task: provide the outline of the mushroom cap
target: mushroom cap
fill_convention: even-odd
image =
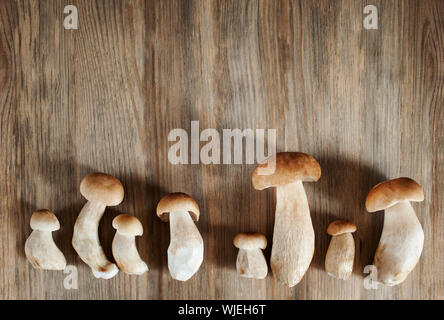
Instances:
[[[157,206],[156,212],[158,217],[165,222],[169,221],[169,212],[187,211],[195,222],[199,220],[200,212],[199,207],[196,201],[190,196],[184,193],[170,193],[161,198]]]
[[[332,236],[335,236],[340,235],[346,233],[352,233],[356,231],[357,229],[356,225],[352,222],[347,220],[337,220],[331,223],[330,223],[327,229],[327,233]]]
[[[140,221],[134,216],[127,214],[121,214],[119,215],[113,219],[112,224],[113,228],[115,229],[120,233],[125,235],[134,236],[139,236],[143,234],[143,227]]]
[[[55,231],[60,229],[60,224],[57,218],[54,213],[49,210],[45,209],[41,209],[34,212],[31,217],[30,224],[30,225],[33,230],[46,231],[51,231],[49,232]]]
[[[378,184],[372,188],[367,196],[365,205],[368,212],[373,212],[386,209],[394,205],[400,201],[424,201],[424,194],[420,185],[412,179],[405,177],[401,177],[396,179],[386,181]]]
[[[233,242],[234,246],[240,249],[244,249],[246,250],[251,249],[255,249],[259,248],[261,249],[265,249],[267,245],[267,239],[263,234],[259,233],[254,233],[250,232],[248,233],[240,233],[235,236],[233,240]]]
[[[110,175],[103,173],[92,173],[83,178],[80,184],[80,192],[88,201],[101,203],[107,206],[115,206],[119,204],[123,201],[124,195],[124,189],[122,183],[116,178]]]
[[[253,172],[252,179],[253,187],[258,190],[262,190],[267,188],[285,185],[298,181],[317,181],[321,175],[321,168],[318,162],[311,156],[307,154],[299,152],[281,152],[276,154],[276,162],[275,173],[268,175],[260,175],[258,172],[258,168],[267,168],[269,159],[263,163],[258,165]]]

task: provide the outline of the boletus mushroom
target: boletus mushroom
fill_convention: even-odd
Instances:
[[[98,230],[100,220],[104,213],[107,206],[115,206],[121,203],[124,197],[124,189],[120,181],[116,178],[110,175],[103,173],[92,173],[83,178],[80,185],[80,192],[88,201],[82,209],[75,223],[72,244],[75,250],[83,261],[91,267],[94,277],[99,278],[108,279],[113,277],[118,273],[118,269],[116,265],[108,260],[99,241]]]
[[[133,275],[140,275],[148,271],[148,266],[141,258],[137,250],[135,241],[135,237],[143,235],[143,227],[140,221],[134,216],[127,214],[121,214],[113,219],[112,225],[116,232],[112,244],[112,252],[115,260],[120,270],[121,270],[125,273]]]
[[[158,203],[156,212],[158,217],[165,222],[170,222],[170,244],[168,248],[168,265],[171,276],[177,280],[186,281],[192,277],[198,270],[203,260],[203,255],[204,249],[203,240],[194,222],[199,220],[200,211],[197,202],[190,196],[184,193],[172,193],[164,196]]]
[[[31,217],[30,224],[33,231],[25,242],[25,253],[28,260],[34,268],[46,270],[64,270],[66,266],[66,260],[63,254],[53,241],[52,232],[60,229],[60,225],[58,220],[54,213],[46,209],[42,209],[34,212]]]
[[[420,185],[415,181],[409,178],[402,177],[384,182],[378,184],[371,189],[366,199],[366,204],[367,211],[372,212],[381,210],[385,210],[384,223],[380,241],[375,254],[373,264],[376,268],[378,282],[390,286],[398,285],[403,282],[414,268],[419,260],[422,252],[424,240],[424,232],[412,206],[409,201],[419,202],[424,200],[424,194]]]
[[[234,237],[233,242],[235,247],[239,248],[236,264],[236,269],[240,276],[248,278],[263,279],[265,278],[268,272],[268,266],[262,251],[267,247],[267,239],[263,234],[257,233],[239,233]]]
[[[328,274],[332,276],[346,281],[352,273],[355,253],[355,245],[352,233],[356,231],[356,225],[352,222],[345,220],[336,220],[329,225],[327,229],[327,233],[332,236],[327,252],[325,262],[325,268]]]
[[[252,182],[255,189],[260,190],[275,186],[277,195],[271,257],[271,268],[274,275],[277,279],[291,287],[299,283],[309,266],[314,255],[314,231],[311,219],[307,197],[303,185],[304,181],[317,181],[321,175],[321,169],[319,163],[309,155],[297,152],[282,152],[276,154],[275,163],[275,172],[269,175],[260,175],[258,169],[269,167],[267,162],[258,165],[252,175]]]

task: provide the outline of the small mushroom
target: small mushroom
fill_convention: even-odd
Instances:
[[[198,270],[203,260],[203,255],[204,249],[203,240],[193,220],[198,221],[200,213],[198,205],[194,199],[188,195],[183,193],[172,193],[163,197],[159,202],[157,206],[157,216],[164,222],[170,222],[170,244],[168,248],[168,265],[171,276],[177,280],[186,281],[192,277]]]
[[[339,279],[347,280],[352,273],[355,253],[355,245],[352,233],[356,231],[356,225],[352,222],[345,220],[338,220],[333,222],[328,226],[327,233],[332,236],[327,252],[325,262],[325,268],[328,274]]]
[[[148,266],[140,257],[135,242],[135,236],[141,236],[143,233],[143,227],[140,221],[134,216],[127,214],[121,214],[113,219],[112,225],[116,230],[116,232],[112,244],[112,250],[114,258],[120,270],[128,274],[140,275],[148,271]]]
[[[237,272],[243,277],[249,278],[264,279],[268,272],[268,266],[262,251],[267,245],[267,239],[263,234],[257,233],[239,233],[234,237],[233,242],[235,247],[239,248],[239,252],[237,257],[236,266]]]
[[[52,232],[60,229],[60,225],[56,216],[50,210],[42,209],[34,212],[31,217],[30,224],[33,231],[25,242],[25,253],[28,260],[34,268],[48,270],[64,270],[66,266],[66,260],[63,254],[53,241]]]
[[[275,277],[280,281],[291,287],[299,283],[310,265],[314,252],[314,243],[315,237],[306,195],[302,181],[317,181],[321,175],[321,169],[319,163],[311,156],[303,153],[293,152],[283,152],[276,155],[275,172],[270,175],[260,175],[257,169],[269,167],[267,162],[259,165],[252,174],[252,182],[255,189],[262,190],[271,187],[276,187],[277,196],[271,258],[271,268]]]
[[[383,182],[378,184],[371,189],[366,199],[366,205],[367,211],[372,212],[381,210],[385,210],[384,223],[380,241],[375,254],[373,264],[376,268],[378,282],[389,286],[393,286],[403,282],[414,268],[419,260],[422,252],[424,240],[424,232],[412,206],[409,201],[419,202],[424,200],[424,194],[420,185],[410,178],[403,177]]]
[[[81,180],[80,188],[80,192],[88,201],[82,209],[75,223],[72,244],[74,248],[84,262],[90,266],[95,277],[98,278],[108,279],[113,277],[118,273],[118,269],[116,265],[108,260],[99,241],[98,230],[100,220],[104,213],[107,206],[115,206],[121,203],[124,197],[124,190],[120,181],[114,177],[110,175],[102,173],[92,173]]]

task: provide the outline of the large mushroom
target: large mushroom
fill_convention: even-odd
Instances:
[[[168,265],[171,276],[177,280],[186,281],[192,277],[198,270],[203,260],[204,249],[203,240],[194,222],[198,221],[200,213],[198,205],[194,199],[185,193],[172,193],[164,196],[158,203],[156,212],[158,217],[165,222],[170,222],[170,244],[168,248]]]
[[[31,217],[30,224],[33,231],[26,241],[25,244],[25,253],[28,260],[34,268],[46,270],[64,270],[66,266],[66,260],[63,254],[53,241],[52,232],[60,229],[60,225],[56,216],[50,211],[46,209],[42,209],[34,212]]]
[[[118,273],[118,269],[116,265],[108,260],[99,241],[98,230],[100,220],[104,213],[107,206],[115,206],[121,203],[124,197],[124,189],[120,181],[116,178],[110,175],[103,173],[92,173],[82,179],[80,186],[80,192],[88,201],[82,209],[75,223],[72,244],[74,248],[84,262],[90,266],[95,277],[99,278],[108,279],[113,277]]]
[[[403,282],[414,268],[419,260],[422,252],[424,240],[424,233],[420,223],[409,201],[419,202],[424,200],[424,194],[420,185],[410,178],[402,177],[384,182],[378,184],[371,189],[366,199],[366,204],[367,211],[372,212],[385,210],[384,223],[380,241],[375,254],[373,264],[376,268],[378,282],[389,286],[393,286]]]
[[[252,182],[255,189],[262,190],[271,187],[276,187],[277,196],[271,258],[271,269],[277,279],[291,287],[299,283],[309,266],[314,253],[314,232],[307,199],[303,185],[303,181],[317,181],[321,175],[321,169],[319,163],[309,155],[297,152],[283,152],[277,154],[275,160],[275,172],[269,175],[260,175],[258,170],[268,168],[267,162],[258,165],[252,175]]]

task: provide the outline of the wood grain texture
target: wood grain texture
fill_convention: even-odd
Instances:
[[[0,11],[0,299],[386,299],[444,299],[444,217],[443,213],[444,169],[444,4],[441,0],[415,1],[371,1],[379,11],[379,30],[362,29],[364,1],[221,1],[1,0]],[[277,151],[301,151],[311,154],[320,162],[323,173],[318,183],[305,183],[316,236],[315,257],[302,282],[292,289],[280,285],[269,275],[265,281],[238,278],[235,269],[237,251],[231,243],[235,233],[250,231],[263,232],[271,243],[274,219],[275,196],[272,190],[255,191],[250,183],[254,165],[173,165],[168,162],[168,132],[176,127],[190,131],[190,120],[199,120],[201,129],[248,128],[277,129]],[[121,212],[134,214],[142,221],[145,232],[136,242],[151,271],[139,277],[120,274],[111,280],[97,280],[72,249],[71,242],[74,221],[85,201],[78,191],[81,178],[92,171],[104,171],[122,180],[127,196],[120,206],[108,209],[100,225],[100,239],[111,258],[112,218]],[[383,214],[368,214],[364,207],[365,196],[375,183],[399,176],[409,176],[424,186],[425,202],[413,204],[425,232],[425,247],[418,266],[401,286],[365,290],[363,268],[371,263],[382,230]],[[167,192],[186,191],[200,204],[201,220],[197,223],[205,242],[205,260],[199,272],[186,284],[172,280],[166,267],[169,227],[154,216],[156,203]],[[24,257],[24,241],[30,233],[29,220],[34,209],[49,208],[57,214],[63,228],[53,235],[69,264],[79,267],[79,290],[64,290],[64,273],[35,271]],[[329,240],[326,230],[329,223],[338,218],[353,220],[357,224],[355,269],[351,279],[346,282],[329,277],[323,267]],[[63,29],[63,7],[69,4],[78,6],[79,30]],[[270,246],[265,252],[269,260]]]

